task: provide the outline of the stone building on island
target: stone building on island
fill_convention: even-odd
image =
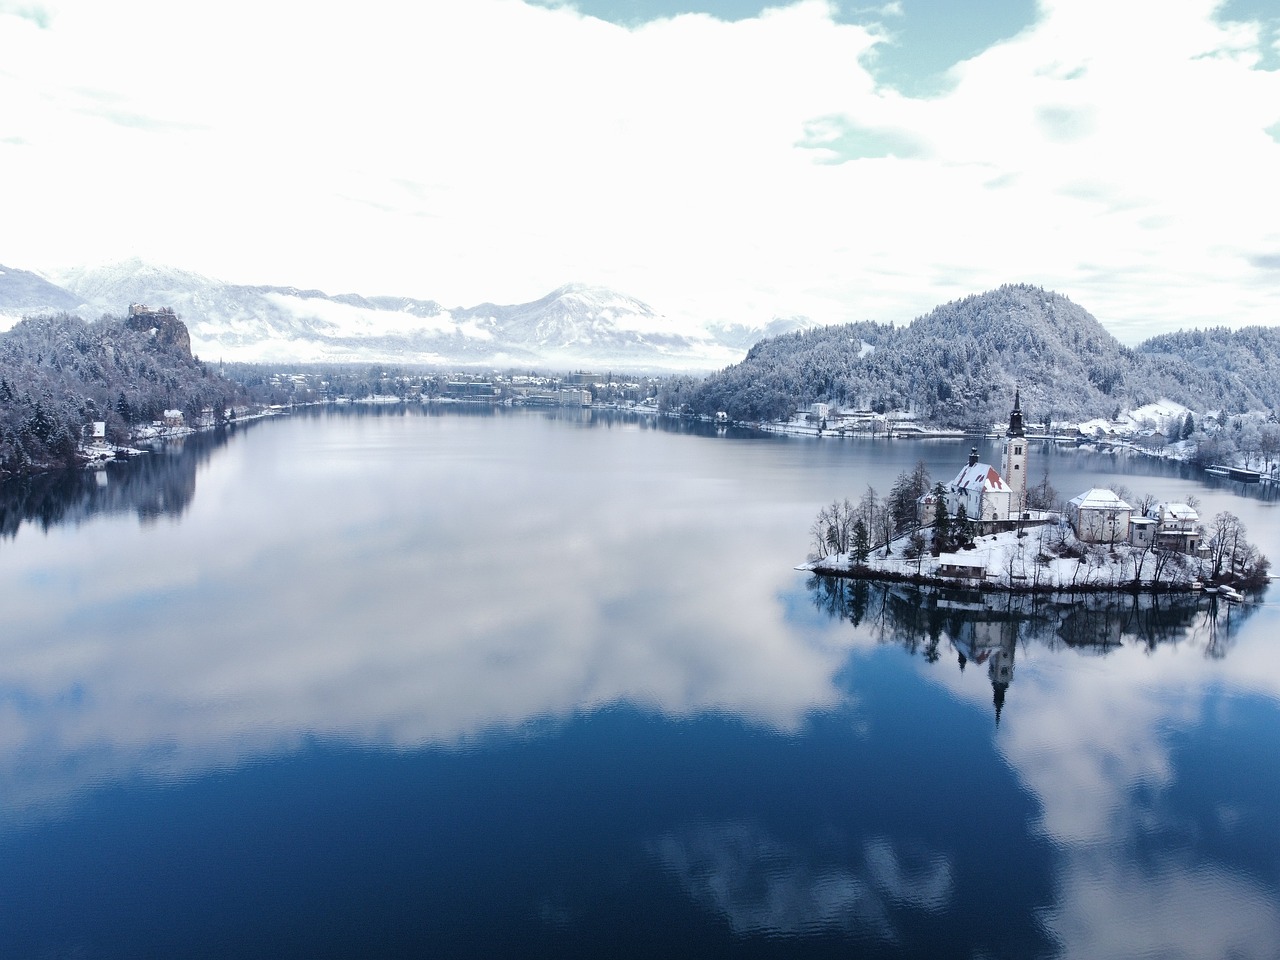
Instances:
[[[1128,541],[1130,536],[1130,518],[1134,508],[1111,490],[1103,488],[1093,488],[1069,500],[1067,507],[1067,517],[1078,539],[1085,542],[1114,544]]]

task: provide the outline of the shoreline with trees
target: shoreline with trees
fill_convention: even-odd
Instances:
[[[134,305],[126,317],[104,317],[92,323],[70,314],[27,317],[0,336],[0,479],[83,466],[85,439],[96,441],[106,452],[129,445],[138,427],[168,420],[198,427],[206,418],[216,424],[245,399],[245,391],[192,354],[187,327],[171,312]],[[85,430],[101,423],[99,436],[89,438]]]
[[[919,461],[913,469],[902,472],[882,499],[870,485],[856,503],[846,498],[821,507],[810,528],[812,550],[806,562],[797,567],[825,576],[1030,593],[1117,592],[1194,592],[1220,589],[1255,590],[1267,584],[1270,563],[1248,539],[1243,522],[1227,510],[1197,528],[1197,552],[1189,553],[1154,538],[1141,545],[1118,539],[1093,543],[1077,537],[1047,476],[1027,493],[1027,510],[1001,530],[984,529],[966,515],[963,503],[953,513],[946,509],[943,484],[930,484],[926,465]],[[929,492],[940,507],[931,523],[923,522],[917,504]],[[1143,512],[1154,504],[1154,496],[1136,498]]]

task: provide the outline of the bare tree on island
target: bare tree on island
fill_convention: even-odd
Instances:
[[[841,501],[833,500],[831,504],[821,508],[810,528],[811,541],[814,547],[813,559],[822,559],[832,554],[841,555],[849,553],[855,522],[856,512],[850,501],[846,498]]]
[[[1213,582],[1232,581],[1249,588],[1255,588],[1265,583],[1270,566],[1270,561],[1245,539],[1246,530],[1239,517],[1227,511],[1223,511],[1215,516],[1212,526],[1207,532],[1206,544],[1208,549],[1209,577]]]

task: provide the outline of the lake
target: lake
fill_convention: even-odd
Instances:
[[[963,466],[971,441],[842,441],[764,436],[600,412],[382,408],[317,410],[195,438],[124,467],[0,487],[0,955],[7,958],[272,957],[496,957],[1275,958],[1280,950],[1280,615],[1275,589],[1241,606],[1188,597],[1017,600],[823,581],[792,568],[809,553],[808,526],[824,501],[887,488],[919,458],[943,481]],[[1203,518],[1231,509],[1266,555],[1280,562],[1277,504],[1252,491],[1161,460],[1033,448],[1028,479],[1048,476],[1064,497],[1116,481],[1167,500],[1198,496]]]

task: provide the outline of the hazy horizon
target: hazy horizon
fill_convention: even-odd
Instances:
[[[430,299],[448,305],[528,303],[569,282],[601,285],[646,302],[666,316],[751,324],[802,314],[820,325],[865,319],[904,324],[939,304],[1010,283],[1029,283],[1070,296],[1126,344],[1181,327],[1275,325],[1280,318],[1280,196],[1272,187],[1280,161],[1280,19],[1262,3],[1104,4],[1007,0],[972,13],[928,0],[869,6],[812,0],[770,6],[748,0],[441,1],[415,10],[391,3],[308,11],[238,2],[198,8],[68,0],[55,4],[0,4],[0,156],[7,227],[0,262],[41,273],[135,257],[227,281]]]

